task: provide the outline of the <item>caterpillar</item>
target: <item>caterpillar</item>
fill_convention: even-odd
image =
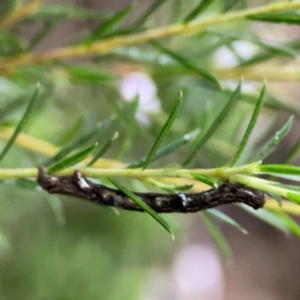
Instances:
[[[245,185],[231,183],[227,181],[218,187],[203,192],[193,193],[183,193],[179,192],[175,194],[155,193],[143,193],[133,192],[138,197],[157,213],[190,213],[208,209],[221,205],[233,203],[243,203],[255,209],[262,208],[268,196],[265,194]],[[49,193],[58,194],[69,195],[84,199],[102,205],[134,211],[142,211],[144,210],[119,190],[111,188],[101,184],[97,184],[89,180],[76,169],[72,176],[55,176],[46,173],[42,166],[38,171],[37,182],[41,187]]]

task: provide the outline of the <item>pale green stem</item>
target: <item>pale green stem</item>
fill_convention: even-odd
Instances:
[[[262,160],[259,160],[261,161],[254,162],[250,164],[240,166],[232,167],[229,168],[229,167],[224,170],[224,174],[228,175],[232,174],[243,173],[250,173],[255,174],[256,171],[257,173],[257,167],[262,164]]]
[[[253,174],[260,162],[256,162],[248,165],[241,166],[229,168],[230,167],[226,167],[207,169],[176,169],[172,168],[158,169],[150,169],[142,170],[141,168],[137,169],[111,169],[89,168],[69,168],[59,172],[56,174],[63,175],[72,175],[75,169],[80,170],[85,176],[93,178],[98,178],[110,176],[125,177],[134,178],[157,177],[187,178],[192,179],[191,173],[195,174],[204,175],[219,179],[225,179],[232,174]],[[33,178],[37,176],[37,169],[33,168],[23,168],[21,169],[0,169],[0,179],[6,179],[29,178]]]

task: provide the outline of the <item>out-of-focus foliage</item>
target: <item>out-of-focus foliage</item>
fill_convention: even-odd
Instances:
[[[300,117],[300,110],[265,87],[264,82],[290,82],[299,80],[293,65],[300,49],[299,39],[283,42],[279,40],[269,41],[259,31],[259,21],[271,27],[274,23],[299,24],[300,1],[271,2],[253,9],[250,1],[205,0],[199,1],[155,1],[140,14],[138,2],[117,12],[97,11],[73,5],[51,4],[35,1],[10,1],[0,3],[0,134],[1,141],[0,196],[0,299],[141,299],[145,293],[150,266],[157,264],[168,264],[176,248],[188,234],[178,227],[176,216],[159,216],[144,205],[145,209],[158,223],[144,213],[120,212],[68,197],[49,196],[42,192],[33,179],[37,167],[43,165],[52,173],[69,167],[84,168],[88,165],[103,183],[115,185],[133,198],[129,190],[178,192],[188,189],[201,190],[225,180],[246,184],[269,193],[280,202],[282,196],[296,203],[287,210],[287,199],[280,208],[274,199],[268,202],[265,209],[257,213],[243,208],[284,233],[292,233],[299,237],[300,227],[287,213],[299,215],[300,191],[296,186],[276,181],[282,178],[299,181],[300,169],[295,166],[286,166],[284,162],[293,163],[299,149],[299,141],[280,162],[267,157],[287,135],[292,125],[292,113],[297,122]],[[202,213],[203,220],[226,260],[231,258],[231,249],[216,222],[216,219],[244,233],[246,229],[222,212],[214,210]],[[64,43],[60,44],[50,35],[63,29],[63,23],[76,20],[80,29],[65,33]],[[162,169],[152,178],[139,178],[142,171],[149,168]],[[102,176],[107,168],[116,170],[115,174],[124,177],[110,180]],[[165,169],[174,177],[182,177],[180,181],[163,178]],[[160,225],[175,235],[176,239],[172,241]],[[198,218],[200,214],[185,216],[179,220]],[[261,158],[277,164],[261,165]],[[273,175],[268,180],[253,175]],[[128,173],[117,174],[127,166]]]

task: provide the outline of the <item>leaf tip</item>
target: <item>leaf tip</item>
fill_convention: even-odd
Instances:
[[[172,240],[173,241],[175,241],[175,235],[171,232],[170,232]]]
[[[119,136],[119,132],[117,130],[113,135],[112,137],[112,141],[116,140]]]

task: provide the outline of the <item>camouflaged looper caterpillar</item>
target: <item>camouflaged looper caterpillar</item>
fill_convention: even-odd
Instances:
[[[203,192],[195,193],[183,193],[179,192],[175,194],[153,193],[133,193],[138,197],[157,213],[190,213],[208,209],[224,204],[237,203],[243,203],[255,209],[262,208],[268,195],[245,185],[233,184],[229,182],[225,182],[217,188],[211,189]],[[103,205],[127,210],[138,211],[144,210],[136,204],[119,190],[113,189],[101,184],[97,184],[89,180],[78,171],[75,171],[72,176],[57,176],[46,174],[44,168],[39,168],[37,181],[40,186],[49,193],[69,195],[85,199]]]

